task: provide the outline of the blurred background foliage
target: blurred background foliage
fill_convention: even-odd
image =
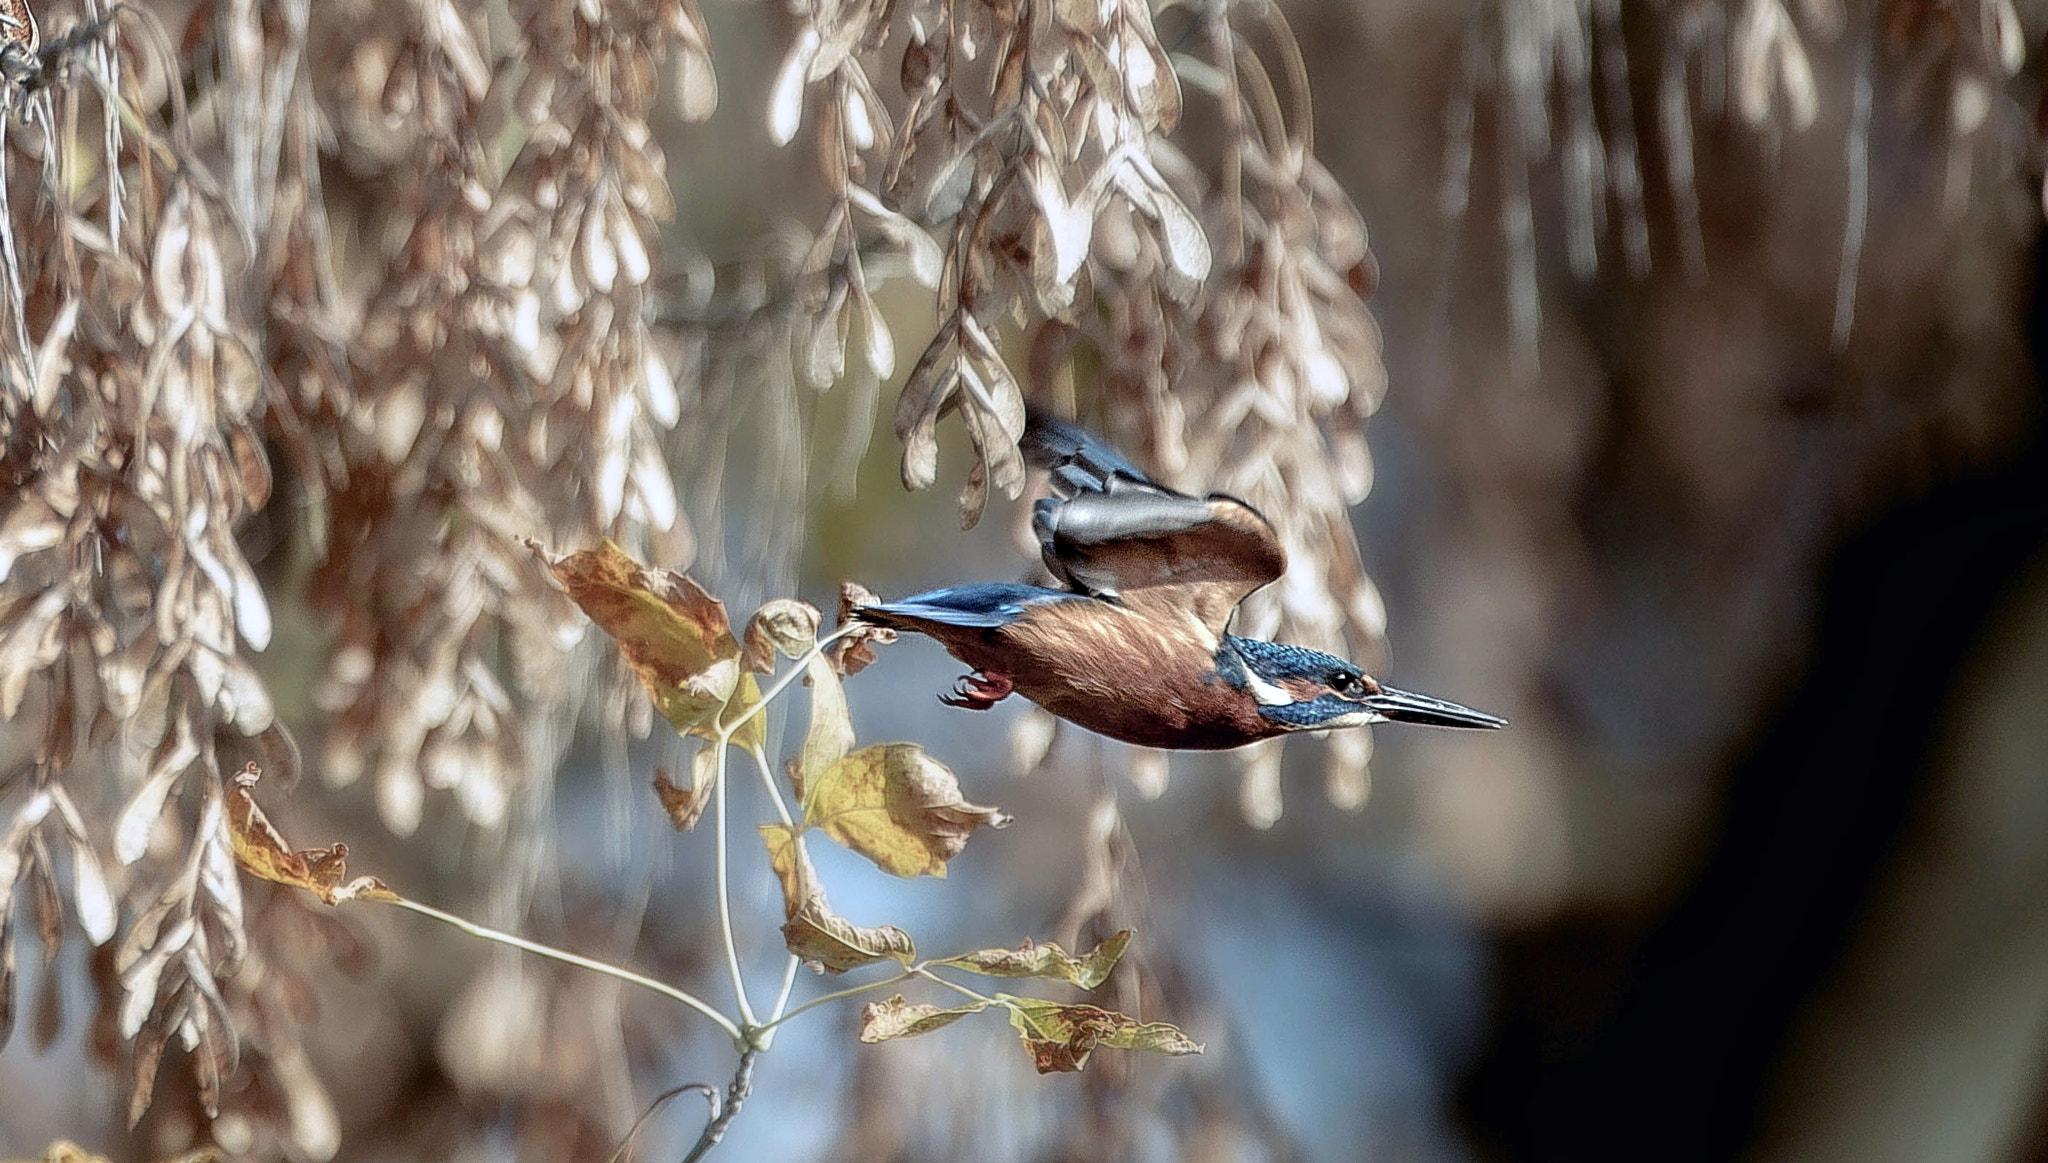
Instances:
[[[730,1070],[723,1040],[645,997],[382,914],[339,914],[214,870],[220,773],[260,758],[272,811],[295,837],[347,837],[361,866],[476,919],[715,990],[707,837],[669,832],[644,777],[687,762],[610,653],[544,583],[519,538],[576,549],[604,534],[700,578],[735,609],[857,578],[884,593],[1023,573],[1012,443],[1024,396],[1071,408],[1179,486],[1242,492],[1282,524],[1295,569],[1246,619],[1514,721],[1487,738],[1394,731],[1172,765],[1005,708],[973,717],[937,705],[957,668],[928,645],[897,645],[848,688],[863,739],[915,738],[1019,822],[957,858],[946,882],[892,883],[834,850],[816,856],[842,910],[903,925],[930,949],[1141,932],[1111,1002],[1185,1027],[1209,1053],[1034,1078],[998,1023],[865,1048],[836,1008],[788,1028],[723,1151],[735,1159],[2024,1159],[2048,1156],[2048,462],[2040,432],[2038,56],[2048,10],[2007,0],[1735,0],[1144,4],[690,5],[653,0],[161,0],[135,10],[0,0],[4,309],[0,311],[0,837],[14,858],[1,936],[16,1027],[0,1058],[0,1154],[31,1154],[58,1137],[148,1159],[210,1141],[246,1158],[601,1158],[653,1093]],[[736,885],[744,942],[773,954],[777,891],[762,861]],[[697,1132],[679,1104],[642,1146],[672,1156]],[[125,1129],[139,1079],[155,1100]]]

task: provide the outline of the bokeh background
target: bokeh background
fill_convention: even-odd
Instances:
[[[822,842],[814,856],[842,914],[907,927],[926,951],[1141,934],[1105,1005],[1175,1022],[1209,1046],[1194,1060],[1099,1054],[1082,1076],[1035,1077],[1004,1022],[970,1020],[919,1040],[860,1047],[851,1005],[815,1011],[778,1041],[718,1157],[742,1160],[2022,1160],[2048,1157],[2048,462],[2040,422],[2038,46],[2048,10],[1997,3],[1542,0],[1477,5],[1380,1],[1284,4],[1314,92],[1314,148],[1370,228],[1386,396],[1366,424],[1371,495],[1349,512],[1385,624],[1348,630],[1384,678],[1509,717],[1511,729],[1482,736],[1387,727],[1372,736],[1370,796],[1357,802],[1363,745],[1295,744],[1250,769],[1210,756],[1158,760],[1068,729],[1038,758],[1046,724],[1018,705],[975,716],[938,705],[959,667],[930,643],[902,642],[847,687],[862,740],[917,739],[1015,824],[974,840],[943,881],[897,882]],[[687,403],[667,450],[694,546],[669,548],[737,612],[792,592],[829,610],[845,577],[890,595],[957,581],[1026,577],[1021,503],[997,495],[969,533],[952,494],[975,460],[958,426],[941,426],[937,490],[902,489],[888,403],[934,324],[931,294],[898,278],[876,292],[903,358],[891,380],[855,366],[826,394],[751,366],[776,288],[757,255],[802,249],[833,191],[805,149],[776,150],[763,129],[777,68],[803,19],[773,5],[712,4],[704,10],[720,105],[701,125],[655,118],[676,208],[646,312],[690,341],[670,354]],[[251,885],[268,939],[316,951],[292,971],[307,1067],[325,1084],[345,1160],[601,1158],[653,1095],[682,1081],[723,1082],[732,1056],[716,1032],[643,996],[378,909],[330,914]],[[493,825],[435,792],[409,836],[394,834],[380,792],[314,779],[334,707],[315,682],[344,628],[305,542],[312,482],[273,430],[277,498],[243,525],[241,542],[272,595],[278,634],[255,662],[306,745],[309,774],[273,812],[303,844],[347,837],[355,861],[424,900],[724,996],[705,831],[674,834],[645,791],[654,766],[688,767],[680,742],[626,743],[625,710],[548,726],[560,763],[511,790]],[[71,1018],[42,1050],[18,1031],[0,1056],[0,1155],[30,1155],[62,1136],[132,1159],[211,1138],[254,1155],[306,1156],[304,1143],[235,1108],[208,1129],[175,1052],[141,1130],[124,1130],[126,1059],[93,1008],[111,978],[77,940],[53,964],[23,956],[22,999],[56,982]],[[760,992],[779,964],[778,894],[759,854],[740,842],[734,907]],[[349,142],[320,146],[327,199],[366,214],[400,162]],[[1054,388],[1147,458],[1162,444],[1084,359]],[[695,1139],[702,1108],[688,1095],[649,1124],[639,1157],[676,1158]],[[568,685],[632,698],[594,640],[561,665]],[[1161,471],[1198,490],[1244,466],[1186,457]],[[1157,16],[1161,44],[1182,55],[1202,25],[1177,9]],[[356,3],[341,17],[372,22],[407,5]],[[802,712],[776,713],[778,746],[794,746]],[[173,30],[211,15],[160,4]],[[769,811],[742,782],[738,820]]]

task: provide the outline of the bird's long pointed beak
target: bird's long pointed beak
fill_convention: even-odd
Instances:
[[[1383,687],[1379,693],[1366,696],[1363,700],[1364,705],[1391,721],[1455,728],[1495,729],[1507,726],[1505,719],[1437,698]]]

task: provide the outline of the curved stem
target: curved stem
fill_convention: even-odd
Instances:
[[[750,1093],[753,1068],[761,1049],[757,1046],[749,1046],[742,1051],[734,1077],[726,1092],[723,1105],[705,1127],[697,1142],[685,1157],[683,1163],[696,1163],[720,1142]]]
[[[784,1013],[765,1024],[762,1029],[771,1029],[811,1009],[843,999],[905,983],[926,975],[921,968],[906,969],[895,976],[832,992],[812,999]]]
[[[804,674],[809,662],[835,642],[862,628],[858,623],[849,623],[820,639],[788,670],[764,691],[755,703],[730,722],[719,724],[719,744],[726,745],[741,726],[760,713],[792,683]]]
[[[792,954],[788,959],[776,1002],[767,1026],[773,1026],[785,1014],[798,970],[802,963],[800,958]]]
[[[991,1005],[1002,1004],[998,1000],[930,972],[922,964],[907,970],[906,974],[929,980],[977,1001]]]
[[[716,1088],[707,1083],[694,1082],[680,1085],[658,1096],[636,1119],[605,1163],[616,1163],[625,1158],[645,1125],[673,1099],[686,1092],[697,1091],[705,1096],[710,1105],[710,1119],[716,1120],[723,1111],[723,1094]]]
[[[790,831],[793,843],[801,850],[802,838],[777,783],[764,750],[757,745],[748,749],[781,821]],[[792,954],[788,959],[776,1001],[769,1020],[761,1029],[768,1030],[785,1014],[801,959]],[[763,1050],[772,1045],[773,1035],[769,1032],[761,1042]]]
[[[718,747],[717,767],[714,779],[715,821],[715,875],[718,914],[726,959],[741,1018],[741,1024],[751,1029],[756,1023],[745,986],[732,926],[729,888],[727,818],[728,730],[714,746]]]
[[[405,897],[395,897],[389,903],[437,920],[475,936],[610,976],[646,988],[689,1006],[716,1024],[738,1044],[744,1043],[740,1028],[730,1019],[704,1001],[685,991],[626,969],[522,938],[515,935],[481,925]]]
[[[797,829],[786,801],[780,790],[764,750],[758,744],[748,749],[755,762],[757,770],[770,796],[776,811],[783,825],[789,828],[794,836]]]

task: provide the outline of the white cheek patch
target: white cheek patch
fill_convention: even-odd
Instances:
[[[1247,667],[1245,671],[1249,689],[1258,703],[1264,706],[1275,706],[1290,705],[1297,701],[1294,696],[1282,688],[1264,679]]]

